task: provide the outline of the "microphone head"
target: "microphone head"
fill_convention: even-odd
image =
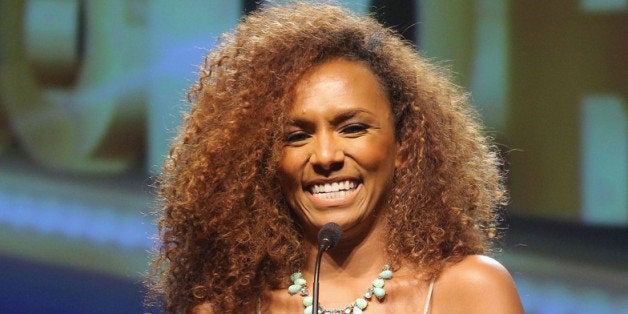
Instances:
[[[324,225],[320,230],[318,234],[318,241],[320,245],[326,242],[328,243],[328,250],[336,246],[342,236],[343,232],[341,227],[337,223],[331,222]]]

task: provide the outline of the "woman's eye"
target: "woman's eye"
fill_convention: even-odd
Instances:
[[[369,127],[368,125],[356,123],[357,124],[351,124],[346,126],[342,128],[341,132],[345,134],[357,134],[364,133]]]
[[[292,143],[302,141],[307,139],[308,137],[309,139],[309,134],[308,134],[304,132],[292,132],[285,137],[284,141],[287,142]]]

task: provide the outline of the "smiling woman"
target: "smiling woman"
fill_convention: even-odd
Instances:
[[[312,238],[325,223],[332,221],[340,224],[346,235],[362,236],[372,231],[373,217],[384,207],[385,199],[390,192],[398,147],[394,134],[394,124],[390,103],[377,78],[364,64],[344,59],[332,59],[315,67],[305,74],[297,86],[293,105],[288,114],[288,124],[285,128],[285,142],[279,162],[279,174],[280,184],[288,203],[295,213],[304,232]]]
[[[489,252],[491,239],[496,237],[496,210],[506,202],[499,161],[466,99],[443,75],[392,32],[370,18],[359,17],[339,7],[319,4],[299,4],[264,8],[244,19],[233,34],[226,35],[218,49],[209,53],[197,84],[190,90],[191,112],[186,118],[158,183],[164,206],[159,218],[160,246],[149,281],[156,296],[163,295],[167,312],[312,313],[312,300],[307,289],[314,275],[318,230],[329,221],[341,225],[344,236],[335,248],[323,257],[320,280],[320,302],[332,313],[413,313],[422,311],[436,313],[518,313],[523,311],[511,276],[498,262],[481,254]]]

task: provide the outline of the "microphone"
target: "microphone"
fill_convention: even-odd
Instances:
[[[338,224],[331,222],[324,225],[319,231],[318,236],[319,250],[325,251],[333,248],[336,246],[343,234],[342,228]]]
[[[318,251],[316,260],[315,265],[314,280],[313,285],[313,301],[312,314],[317,314],[319,307],[318,301],[319,297],[319,275],[321,259],[324,252],[335,247],[338,243],[343,233],[342,229],[338,224],[331,222],[324,225],[320,230],[318,234]]]

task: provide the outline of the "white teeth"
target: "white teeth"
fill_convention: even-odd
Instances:
[[[354,182],[347,180],[346,181],[314,185],[311,189],[311,193],[321,198],[330,199],[342,197],[350,193],[355,189],[356,185]]]

